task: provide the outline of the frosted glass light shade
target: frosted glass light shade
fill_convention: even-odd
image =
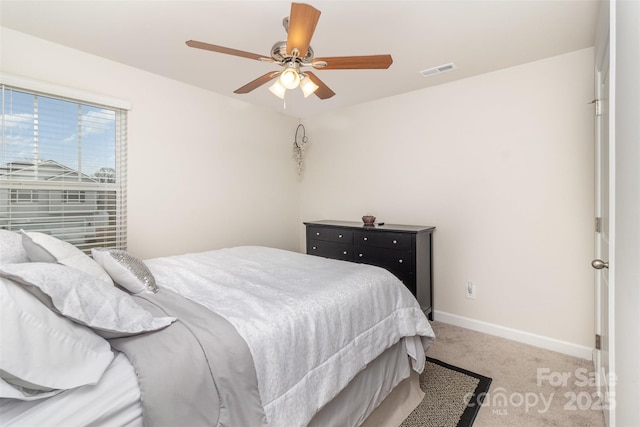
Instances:
[[[279,97],[279,98],[284,99],[286,91],[286,88],[282,86],[279,82],[279,80],[276,80],[273,85],[270,86],[269,89],[272,93]]]
[[[294,89],[299,86],[300,81],[300,77],[298,73],[295,68],[286,68],[281,74],[279,78],[279,83],[287,89]]]
[[[314,83],[308,76],[306,76],[300,81],[300,86],[303,92],[305,98],[314,93],[319,87],[319,86]]]

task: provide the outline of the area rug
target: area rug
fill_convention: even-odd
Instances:
[[[426,368],[420,376],[420,387],[425,393],[424,399],[401,425],[401,427],[471,427],[493,379],[475,373],[443,362],[439,360],[427,357]]]

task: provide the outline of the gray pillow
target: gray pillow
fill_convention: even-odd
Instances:
[[[155,279],[151,272],[144,262],[123,250],[100,248],[92,248],[91,251],[93,258],[110,276],[114,282],[134,294],[145,292],[150,292],[154,293],[158,291]]]
[[[91,328],[98,334],[106,338],[124,337],[161,329],[176,321],[175,317],[155,317],[149,312],[136,304],[130,295],[113,286],[106,286],[103,281],[77,269],[58,264],[50,263],[30,262],[32,263],[0,265],[0,276],[10,279],[22,285],[52,309],[71,320]]]

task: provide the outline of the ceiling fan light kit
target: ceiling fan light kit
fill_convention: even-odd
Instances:
[[[393,62],[390,55],[379,55],[315,58],[310,42],[319,19],[321,12],[308,4],[298,3],[292,3],[289,17],[283,18],[283,25],[288,34],[286,41],[276,42],[272,47],[269,58],[264,56],[239,50],[192,40],[185,42],[189,47],[211,51],[280,65],[284,69],[279,72],[270,72],[235,90],[236,95],[248,93],[277,77],[279,78],[269,87],[270,91],[283,100],[287,89],[294,89],[300,86],[305,98],[314,93],[319,99],[328,99],[336,94],[312,72],[301,72],[299,68],[308,66],[317,70],[328,69],[387,69]]]

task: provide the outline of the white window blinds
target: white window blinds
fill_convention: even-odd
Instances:
[[[9,86],[1,85],[1,103],[0,216],[0,228],[6,229],[44,232],[71,243],[88,253],[92,247],[109,247],[126,249],[127,110],[120,108],[107,106]]]

